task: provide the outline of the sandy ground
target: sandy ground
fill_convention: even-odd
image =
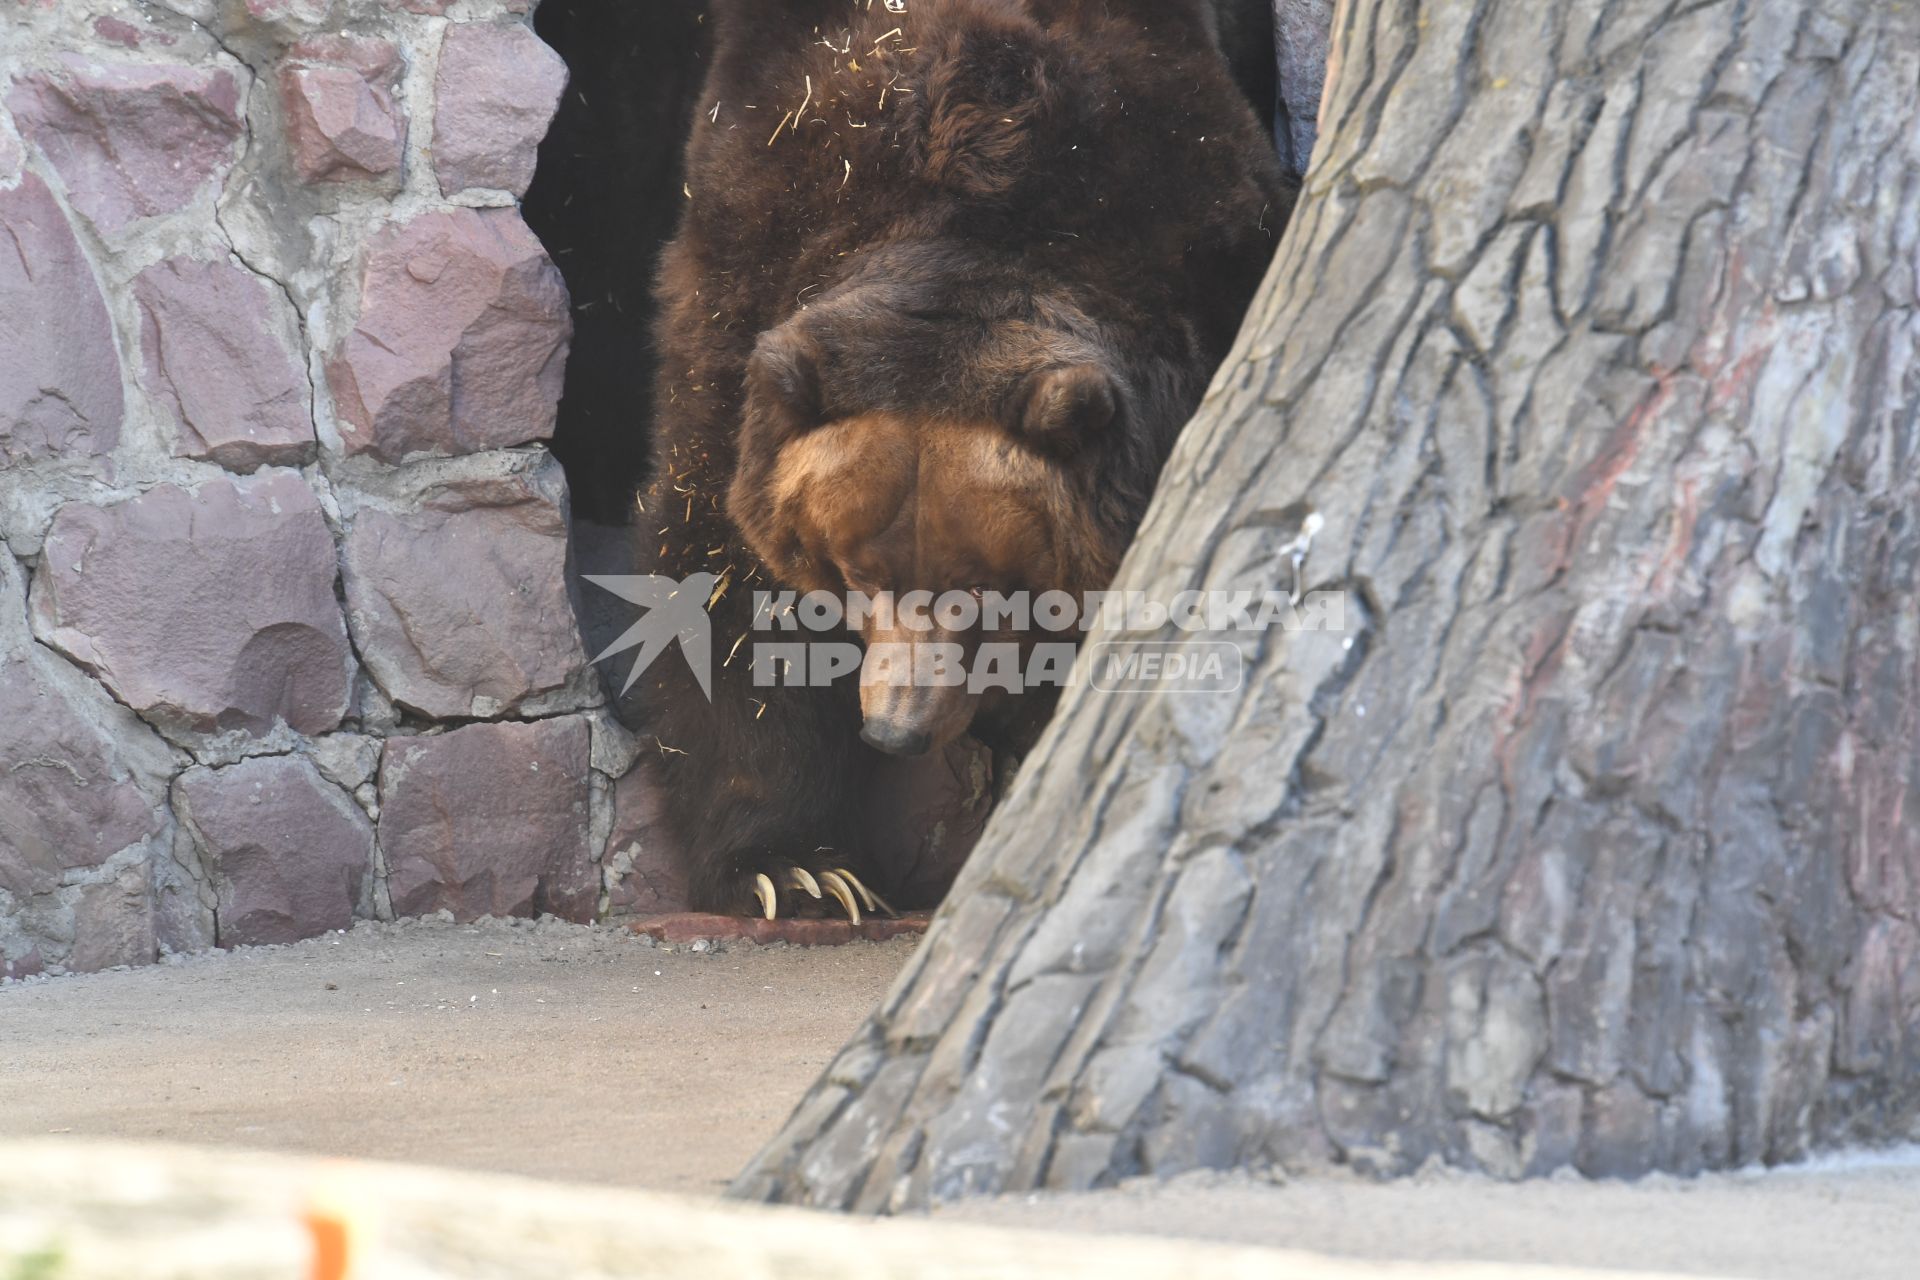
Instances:
[[[376,925],[301,945],[192,958],[170,966],[0,987],[0,1137],[66,1133],[371,1157],[696,1193],[717,1191],[773,1130],[911,953],[911,940],[812,950],[735,945],[717,954],[647,947],[625,934],[563,926]],[[1767,1280],[1909,1280],[1920,1275],[1920,1150],[1771,1173],[1624,1185],[1562,1180],[1513,1186],[1448,1175],[1383,1186],[1332,1180],[1273,1185],[1209,1177],[1073,1197],[1020,1197],[951,1207],[940,1216],[1010,1226],[1200,1237],[1361,1258],[1541,1263]]]
[[[1920,1275],[1920,1150],[1893,1159],[1853,1161],[1797,1170],[1683,1180],[1656,1177],[1636,1183],[1596,1183],[1574,1178],[1510,1185],[1456,1174],[1383,1185],[1331,1180],[1272,1186],[1232,1178],[1191,1177],[1166,1186],[1134,1186],[1088,1195],[1019,1197],[953,1206],[937,1215],[952,1220],[1076,1232],[1116,1232],[1209,1239],[1360,1259],[1532,1264],[1764,1280],[1913,1280]]]
[[[881,994],[912,949],[909,941],[809,950],[740,946],[715,955],[646,947],[628,934],[555,924],[527,926],[376,925],[288,947],[242,949],[165,966],[0,987],[0,1136],[59,1133],[410,1160],[474,1169],[682,1191],[718,1191],[775,1129]]]

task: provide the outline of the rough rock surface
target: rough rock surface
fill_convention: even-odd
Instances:
[[[545,912],[576,920],[591,919],[600,889],[588,837],[590,732],[584,717],[532,722],[477,724],[434,736],[388,740],[381,762],[379,839],[386,856],[393,911],[402,916],[449,910],[460,920]]]
[[[444,16],[456,0],[384,0],[389,8],[428,16]],[[532,11],[534,0],[501,0],[500,7],[503,13],[523,15]]]
[[[151,959],[153,933],[146,893],[146,860],[169,826],[163,798],[174,759],[160,739],[88,677],[33,642],[26,621],[26,577],[0,543],[0,973],[0,977],[23,976],[53,964],[84,970]]]
[[[349,617],[355,642],[385,694],[405,708],[440,719],[570,710],[598,697],[568,589],[564,479],[550,462],[501,475],[450,482],[418,492],[403,511],[362,508],[348,523],[343,558]]]
[[[70,56],[60,68],[20,79],[5,100],[21,133],[57,169],[72,205],[104,233],[115,233],[136,221],[183,208],[230,169],[243,128],[240,80],[230,71],[180,64],[94,65]]]
[[[1334,0],[1274,0],[1276,50],[1278,59],[1280,101],[1279,142],[1283,157],[1297,174],[1306,172],[1317,141],[1319,109],[1325,86]]]
[[[181,456],[212,461],[235,470],[308,461],[315,449],[310,382],[276,334],[285,304],[271,285],[230,262],[170,258],[145,269],[132,284],[142,314],[143,385],[168,409],[178,432],[172,448]]]
[[[20,176],[25,163],[25,149],[13,132],[0,124],[0,183],[11,184]]]
[[[220,946],[287,943],[350,926],[355,917],[370,912],[375,837],[371,821],[345,793],[322,777],[311,761],[297,755],[256,758],[221,769],[191,769],[175,782],[175,811],[193,836],[204,868],[214,883],[217,900],[217,940]]]
[[[29,172],[13,190],[0,190],[0,331],[0,451],[0,468],[50,458],[102,454],[112,449],[120,439],[124,402],[119,362],[105,301],[77,240],[45,182]]]
[[[522,24],[463,23],[449,27],[442,47],[438,71],[434,145],[434,164],[442,189],[450,195],[468,188],[491,188],[524,195],[534,175],[538,146],[546,133],[567,84],[567,66],[557,54]]]
[[[57,889],[74,872],[100,866],[117,854],[161,834],[166,822],[160,804],[172,758],[158,738],[93,682],[33,642],[26,623],[26,576],[0,545],[0,763],[0,894],[22,899]]]
[[[335,0],[245,0],[245,7],[250,16],[266,22],[302,26],[324,22],[332,14]]]
[[[296,473],[271,470],[248,478],[206,481],[195,492],[167,483],[129,501],[98,507],[75,503],[60,508],[48,537],[32,594],[34,626],[41,638],[98,675],[121,700],[164,729],[208,733],[236,730],[262,735],[281,720],[300,733],[322,733],[337,726],[347,711],[352,665],[334,587],[336,572],[334,544],[315,495]]]
[[[71,912],[73,939],[64,967],[73,972],[92,972],[117,966],[150,963],[156,958],[157,945],[150,864],[138,863],[123,868],[109,878],[89,882],[72,895]]]
[[[91,881],[73,894],[73,945],[64,964],[71,973],[88,973],[121,965],[143,965],[156,959],[157,942],[154,930],[154,894],[152,865],[143,863],[124,866],[107,880]]]
[[[344,790],[351,793],[372,782],[376,776],[380,751],[380,740],[365,734],[337,733],[314,739],[307,745],[307,755],[323,776]]]
[[[110,44],[129,49],[137,49],[143,42],[145,34],[139,27],[117,18],[103,15],[94,19],[93,28],[96,35]]]
[[[546,439],[553,429],[571,328],[566,287],[543,247],[513,209],[458,210],[425,214],[377,233],[368,249],[361,272],[358,322],[334,353],[329,370],[345,450],[395,463],[413,454],[453,455]]]
[[[279,85],[290,160],[299,176],[306,182],[371,180],[398,174],[404,160],[408,124],[397,97],[405,64],[397,44],[382,39],[330,36],[306,40],[294,46],[279,70]]]

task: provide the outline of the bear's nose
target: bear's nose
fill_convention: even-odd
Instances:
[[[860,738],[869,746],[892,755],[907,757],[920,756],[927,753],[932,743],[931,733],[899,727],[886,721],[866,720]]]

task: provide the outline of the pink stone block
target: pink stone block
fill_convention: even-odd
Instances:
[[[275,335],[274,310],[287,306],[271,285],[232,263],[173,258],[148,267],[132,282],[142,319],[143,384],[168,410],[176,426],[175,453],[240,470],[309,460],[316,446],[311,410],[311,387],[304,370]]]
[[[569,79],[564,61],[525,25],[472,23],[450,26],[442,45],[436,88],[437,103],[434,139],[435,168],[443,191],[448,194],[471,188],[491,188],[524,195],[534,175],[539,144],[545,136]]]
[[[306,40],[293,48],[279,70],[279,85],[289,151],[295,171],[307,182],[365,181],[398,174],[403,164],[408,126],[398,98],[405,64],[397,47],[389,41],[337,36]]]
[[[358,322],[334,353],[328,367],[345,449],[395,463],[413,454],[452,455],[508,447],[549,437],[555,422],[572,326],[565,283],[541,244],[514,210],[459,210],[426,214],[378,232],[367,249],[361,275]]]
[[[179,211],[209,187],[222,181],[235,161],[244,127],[239,82],[229,70],[178,64],[92,65],[70,57],[60,68],[31,74],[17,81],[6,102],[22,134],[59,173],[74,208],[109,235],[141,219]]]

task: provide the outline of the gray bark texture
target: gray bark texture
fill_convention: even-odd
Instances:
[[[1306,585],[1349,592],[1347,635],[1273,632],[1247,643],[1248,681],[1236,697],[1069,695],[903,978],[734,1189],[746,1197],[885,1212],[972,1193],[1079,1187],[1200,1168],[1349,1166],[1385,1176],[1438,1160],[1516,1177],[1572,1166],[1598,1176],[1784,1161],[1825,1145],[1920,1134],[1920,5],[1861,0],[1344,0],[1309,191],[1235,352],[1179,447],[1120,585],[1150,591],[1285,588],[1302,515],[1321,515]]]

